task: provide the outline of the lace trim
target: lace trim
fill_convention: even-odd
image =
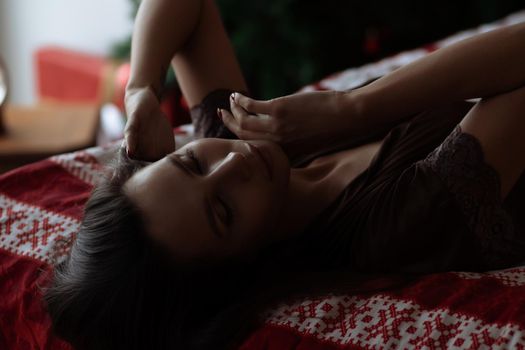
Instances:
[[[463,132],[458,124],[444,142],[426,157],[425,161],[446,185],[460,207],[470,229],[480,240],[483,256],[487,264],[492,267],[504,266],[525,259],[523,242],[519,242],[516,238],[514,225],[511,217],[502,206],[501,195],[501,184],[499,173],[491,166],[485,162],[482,146],[475,136]]]

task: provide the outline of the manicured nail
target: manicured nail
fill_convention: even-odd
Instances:
[[[222,120],[223,119],[222,112],[220,108],[217,108],[217,113],[218,117]]]

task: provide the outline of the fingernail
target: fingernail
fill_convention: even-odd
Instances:
[[[217,108],[217,113],[218,117],[222,120],[223,119],[222,112],[220,108]]]
[[[230,96],[231,99],[234,103],[235,101],[235,93],[232,93]]]

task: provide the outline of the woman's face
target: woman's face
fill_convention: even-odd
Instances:
[[[288,159],[277,144],[266,141],[253,141],[214,139],[208,138],[192,142],[160,160],[149,165],[137,172],[126,182],[124,189],[127,195],[142,211],[149,234],[169,250],[175,259],[184,262],[208,262],[226,258],[247,256],[271,241],[270,235],[278,220],[285,197],[290,171]]]

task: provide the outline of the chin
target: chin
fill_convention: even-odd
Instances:
[[[270,155],[272,159],[273,167],[274,181],[286,187],[288,183],[290,174],[290,164],[289,160],[287,156],[284,152],[281,146],[274,142],[266,140],[257,140],[253,141],[249,141],[267,151]]]

